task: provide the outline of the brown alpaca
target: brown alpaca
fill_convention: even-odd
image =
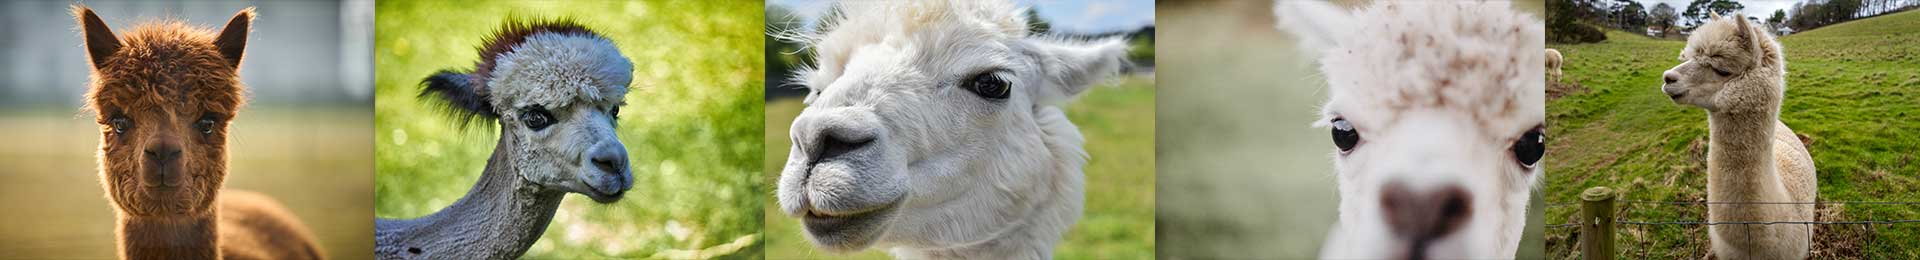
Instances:
[[[99,159],[103,187],[116,209],[119,253],[122,259],[320,259],[320,252],[304,225],[276,201],[255,192],[221,191],[225,175],[227,125],[244,102],[237,70],[254,13],[252,7],[238,12],[219,34],[169,19],[135,26],[123,37],[117,37],[93,11],[77,4],[73,10],[82,28],[92,69],[86,106],[95,113],[102,132]]]

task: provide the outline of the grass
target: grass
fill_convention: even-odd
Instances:
[[[364,155],[371,150],[370,115],[365,103],[343,106],[276,107],[268,103],[256,103],[242,111],[232,125],[228,141],[229,171],[224,188],[262,192],[279,201],[305,223],[327,255],[336,259],[364,259],[372,249],[372,177],[371,158]],[[0,142],[0,162],[0,207],[9,211],[0,214],[0,253],[8,252],[4,258],[41,259],[109,259],[117,257],[114,231],[115,213],[103,193],[95,157],[101,132],[91,115],[81,115],[76,107],[18,109],[0,112]]]
[[[1920,12],[1906,12],[1835,25],[1780,38],[1788,65],[1787,89],[1780,118],[1797,132],[1812,139],[1809,145],[1819,176],[1819,199],[1825,201],[1920,201],[1920,162],[1915,161],[1920,145],[1920,101],[1920,45],[1910,44],[1920,40]],[[1566,55],[1565,80],[1586,87],[1586,91],[1549,102],[1549,136],[1559,137],[1549,147],[1548,201],[1555,203],[1576,203],[1578,192],[1593,186],[1615,187],[1628,200],[1675,201],[1704,201],[1705,189],[1706,114],[1699,109],[1675,104],[1658,91],[1662,72],[1674,65],[1684,42],[1652,39],[1627,32],[1609,31],[1607,42],[1575,45],[1549,45]],[[1908,259],[1920,257],[1920,225],[1877,225],[1869,232],[1862,226],[1823,226],[1816,233],[1816,258]],[[1633,258],[1695,258],[1710,254],[1706,228],[1699,226],[1627,227],[1617,235],[1621,256]],[[1920,207],[1896,205],[1834,205],[1822,209],[1821,221],[1920,219]],[[1704,206],[1634,205],[1623,210],[1620,218],[1641,221],[1705,220]],[[1555,258],[1579,258],[1572,228],[1549,231],[1547,246]],[[1549,223],[1569,223],[1577,219],[1577,207],[1548,208]]]
[[[408,218],[426,215],[455,201],[474,184],[498,136],[497,124],[487,122],[464,128],[418,98],[420,80],[440,69],[469,68],[478,60],[476,48],[487,35],[511,18],[546,19],[569,17],[611,39],[634,64],[634,80],[616,133],[628,148],[634,179],[633,189],[618,203],[596,204],[578,195],[568,195],[546,232],[524,257],[551,259],[613,258],[720,258],[757,259],[762,257],[762,195],[771,192],[762,184],[761,149],[763,61],[760,57],[763,8],[758,2],[724,1],[603,1],[575,2],[537,1],[389,1],[377,3],[375,123],[376,217]]]
[[[1087,140],[1086,148],[1092,158],[1085,169],[1087,188],[1085,213],[1055,249],[1055,257],[1062,259],[1151,259],[1154,253],[1155,171],[1154,147],[1155,133],[1155,85],[1152,76],[1128,76],[1109,84],[1094,88],[1067,107],[1067,114]],[[848,255],[835,255],[816,249],[804,237],[797,220],[780,213],[770,194],[764,195],[769,249],[769,259],[890,259],[882,250],[870,250]],[[804,107],[797,98],[771,100],[767,104],[765,173],[763,177],[769,191],[785,161],[790,145],[787,134],[792,121]]]

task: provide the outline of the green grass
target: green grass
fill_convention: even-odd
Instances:
[[[525,256],[529,258],[560,259],[603,258],[761,258],[763,245],[761,209],[763,191],[761,160],[763,61],[760,56],[763,10],[759,2],[727,1],[385,1],[377,4],[375,123],[376,215],[382,218],[421,217],[454,202],[475,183],[498,135],[497,124],[488,122],[464,129],[416,96],[421,80],[436,70],[471,67],[478,59],[476,49],[483,39],[511,17],[536,19],[571,18],[611,39],[635,65],[632,91],[628,94],[618,130],[631,158],[634,185],[624,199],[614,204],[596,204],[578,195],[568,195],[543,237]]]
[[[1906,12],[1825,27],[1781,38],[1788,66],[1787,89],[1780,118],[1799,134],[1808,136],[1819,177],[1819,198],[1824,201],[1920,201],[1920,162],[1914,161],[1920,149],[1920,84],[1920,44],[1920,12]],[[1705,189],[1706,112],[1674,103],[1658,91],[1661,74],[1673,65],[1685,42],[1656,40],[1626,32],[1610,31],[1606,43],[1550,46],[1566,55],[1565,80],[1584,86],[1587,91],[1549,102],[1549,136],[1558,137],[1549,146],[1548,200],[1553,203],[1576,203],[1578,192],[1593,186],[1615,187],[1627,200],[1704,201]],[[1920,256],[1920,224],[1879,225],[1871,235],[1859,226],[1826,226],[1816,232],[1816,256],[1879,259],[1912,259]],[[1659,259],[1694,258],[1710,254],[1704,226],[1625,227],[1616,236],[1622,257]],[[1822,221],[1920,219],[1920,206],[1834,205],[1822,210]],[[1622,210],[1620,218],[1641,221],[1705,220],[1704,206],[1635,205]],[[1548,231],[1548,250],[1557,258],[1578,258],[1572,228]],[[1550,224],[1576,222],[1577,207],[1548,208]]]
[[[224,188],[260,192],[273,197],[299,218],[312,233],[326,254],[334,259],[370,259],[372,232],[372,158],[365,155],[372,149],[370,108],[364,103],[341,106],[276,107],[270,102],[259,102],[245,108],[232,123],[228,140],[229,171]],[[0,219],[0,252],[7,252],[3,258],[38,259],[109,259],[117,257],[114,229],[115,214],[102,189],[95,154],[99,149],[100,129],[91,115],[83,115],[74,107],[20,109],[0,112],[0,151],[0,210]]]
[[[1085,214],[1066,235],[1062,243],[1056,246],[1055,257],[1062,259],[1149,259],[1154,257],[1155,131],[1155,95],[1154,78],[1145,76],[1129,76],[1109,84],[1094,88],[1067,107],[1067,114],[1085,136],[1091,160],[1085,169],[1087,186]],[[764,199],[770,202],[765,205],[770,259],[890,259],[882,250],[872,249],[849,255],[835,255],[816,249],[804,237],[797,220],[780,213],[769,192]],[[792,121],[804,107],[797,98],[768,101],[765,130],[766,149],[764,182],[770,190],[784,164],[790,149],[787,134]]]

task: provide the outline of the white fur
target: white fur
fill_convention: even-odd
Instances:
[[[1510,10],[1505,2],[1430,1],[1378,1],[1351,12],[1320,1],[1278,1],[1276,9],[1280,29],[1295,34],[1303,47],[1317,57],[1330,90],[1322,119],[1314,124],[1326,128],[1335,117],[1347,120],[1360,133],[1361,141],[1350,153],[1334,152],[1340,196],[1340,217],[1322,250],[1322,258],[1345,259],[1402,258],[1416,252],[1411,238],[1395,233],[1388,223],[1382,195],[1389,183],[1397,183],[1409,191],[1428,192],[1453,187],[1466,191],[1469,214],[1454,231],[1430,240],[1424,251],[1428,258],[1453,259],[1514,258],[1525,223],[1529,191],[1540,177],[1539,166],[1526,167],[1517,162],[1510,148],[1525,132],[1542,126],[1544,118],[1543,52],[1543,45],[1544,25],[1536,18]]]
[[[625,104],[625,96],[632,79],[632,64],[610,40],[596,36],[547,32],[528,35],[526,41],[496,59],[497,64],[487,85],[488,97],[499,112],[503,123],[515,136],[511,147],[500,147],[495,149],[517,149],[519,173],[530,181],[566,191],[597,196],[606,196],[626,188],[621,183],[631,184],[626,180],[618,180],[594,168],[590,155],[617,152],[624,154],[624,146],[617,137],[614,128],[612,110]],[[545,129],[535,130],[522,125],[523,113],[530,106],[548,110],[559,124]]]
[[[806,44],[816,55],[815,66],[798,72],[795,79],[810,89],[806,108],[792,126],[793,148],[776,190],[782,211],[800,219],[814,245],[838,253],[873,247],[887,248],[901,258],[1049,259],[1055,243],[1081,215],[1083,200],[1083,167],[1088,159],[1078,130],[1058,107],[1119,70],[1126,45],[1118,39],[1080,41],[1029,37],[1023,9],[1004,1],[892,1],[840,3],[819,32],[776,32],[776,36]],[[962,89],[961,83],[986,71],[1011,83],[1011,96],[1003,100],[992,100]],[[827,138],[872,141],[838,156],[823,156]],[[862,220],[827,223],[814,215]]]

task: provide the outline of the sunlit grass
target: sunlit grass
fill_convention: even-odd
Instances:
[[[600,205],[570,194],[541,240],[525,255],[529,258],[562,259],[599,258],[760,258],[762,249],[761,220],[762,170],[760,166],[763,66],[760,52],[763,15],[758,1],[382,1],[377,4],[375,146],[377,217],[406,218],[422,216],[453,203],[475,183],[498,136],[497,124],[487,122],[464,128],[418,98],[420,80],[440,69],[471,68],[478,59],[476,48],[486,36],[510,18],[539,19],[571,18],[611,39],[635,65],[633,90],[626,98],[618,134],[629,150],[635,182],[623,201]]]

